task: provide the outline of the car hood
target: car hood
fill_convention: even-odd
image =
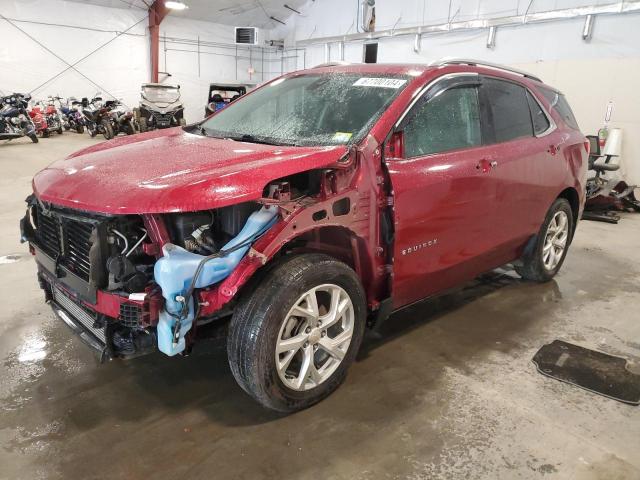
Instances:
[[[52,164],[37,174],[33,180],[33,189],[39,199],[56,205],[88,211],[110,214],[134,214],[191,211],[217,208],[262,197],[264,187],[271,181],[300,172],[325,167],[339,160],[347,151],[346,146],[307,147],[274,146],[207,137],[186,132],[179,127],[120,138],[89,147]]]

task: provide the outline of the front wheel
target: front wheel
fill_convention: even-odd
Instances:
[[[31,140],[34,143],[38,143],[39,141],[38,137],[37,137],[36,133],[30,133],[32,134],[28,134],[28,136]]]
[[[306,254],[291,258],[266,273],[257,287],[248,292],[236,308],[231,322],[227,346],[230,367],[236,380],[245,391],[265,407],[282,412],[292,412],[311,406],[331,394],[344,380],[347,370],[354,360],[363,338],[366,314],[366,303],[363,289],[354,271],[345,264],[325,255],[317,254]]]
[[[114,138],[114,132],[112,124],[108,121],[106,120],[102,122],[103,130],[103,135],[106,140],[110,140],[110,139]]]
[[[77,124],[75,128],[76,132],[80,134],[84,133],[84,126],[81,124]]]
[[[574,217],[569,201],[563,198],[558,198],[550,208],[537,236],[534,245],[521,259],[521,265],[515,265],[516,272],[524,279],[539,282],[545,282],[551,280],[561,268],[567,253],[573,232]]]

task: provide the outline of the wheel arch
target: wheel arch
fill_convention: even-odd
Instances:
[[[576,189],[572,187],[567,187],[558,195],[557,199],[562,198],[566,199],[569,203],[571,207],[573,219],[573,230],[571,233],[571,237],[573,237],[579,218],[579,214],[580,204],[579,197],[578,193]]]
[[[366,291],[368,286],[367,279],[371,278],[371,274],[368,260],[369,254],[365,240],[347,227],[338,225],[323,225],[302,232],[282,245],[279,252],[278,257],[300,253],[322,253],[346,264],[355,271]]]

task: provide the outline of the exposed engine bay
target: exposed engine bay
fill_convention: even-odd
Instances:
[[[276,220],[277,207],[265,207],[254,201],[213,210],[162,215],[168,237],[162,252],[153,241],[142,215],[106,216],[80,212],[47,205],[32,196],[27,199],[29,209],[21,223],[24,240],[28,240],[38,261],[40,282],[50,303],[67,305],[66,311],[74,308],[74,317],[82,316],[84,325],[104,344],[104,355],[108,357],[137,355],[158,348],[172,356],[185,350],[185,338],[195,318],[197,306],[192,298],[194,288],[202,288],[219,281],[229,274],[246,253],[252,242]],[[191,287],[188,299],[184,299],[186,287]],[[106,308],[108,304],[115,304],[120,309]],[[250,218],[260,218],[261,222],[250,222]]]

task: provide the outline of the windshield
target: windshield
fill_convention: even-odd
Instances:
[[[386,108],[406,85],[408,79],[403,76],[391,76],[332,73],[281,78],[232,103],[202,124],[206,135],[243,140],[288,145],[339,145],[357,142],[363,137]]]
[[[145,98],[151,102],[166,103],[172,103],[178,100],[180,96],[180,91],[178,88],[170,87],[144,86],[142,89],[142,93]]]

